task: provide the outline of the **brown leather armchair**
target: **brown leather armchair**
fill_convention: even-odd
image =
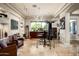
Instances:
[[[19,38],[18,40],[17,38],[17,44],[18,48],[19,48],[24,45],[24,39],[23,38]]]
[[[0,48],[0,56],[17,56],[17,49],[16,42],[15,42],[8,44],[8,47],[4,48]]]

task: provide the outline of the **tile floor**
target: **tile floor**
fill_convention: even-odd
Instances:
[[[33,39],[29,40],[31,39],[26,39],[24,42],[24,46],[20,47],[18,50],[17,55],[20,56],[73,56],[78,55],[72,46],[70,47],[64,47],[62,43],[60,43],[56,40],[54,41],[55,43],[55,48],[53,48],[53,44],[51,44],[52,46],[50,50],[49,47],[49,46],[42,47],[44,46],[42,45],[38,45],[38,48],[36,48],[36,44],[38,39]],[[53,42],[53,41],[52,40],[52,42]]]

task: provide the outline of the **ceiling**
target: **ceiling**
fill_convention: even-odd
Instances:
[[[60,10],[66,3],[12,3],[9,5],[11,5],[17,9],[19,11],[25,16],[47,16],[45,17],[50,16],[55,16],[55,15],[59,9]]]
[[[79,14],[79,9],[78,9],[74,11],[73,10],[72,14]]]

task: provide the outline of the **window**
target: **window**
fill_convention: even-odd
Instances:
[[[47,31],[48,25],[46,22],[38,21],[32,21],[31,24],[31,31],[45,31],[43,30]]]
[[[76,20],[70,20],[70,31],[72,34],[76,34],[77,32],[77,25]]]

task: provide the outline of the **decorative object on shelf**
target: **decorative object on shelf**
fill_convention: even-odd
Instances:
[[[0,17],[2,18],[3,17],[7,18],[8,17],[7,14],[0,13]]]
[[[0,13],[0,24],[5,25],[9,24],[8,23],[8,15],[3,13]]]
[[[57,27],[59,27],[61,25],[57,23]]]
[[[23,28],[23,22],[20,22],[20,27]]]
[[[23,25],[23,22],[20,23]]]
[[[20,27],[23,28],[23,26]]]
[[[65,29],[65,17],[64,17],[60,19],[60,29]]]

